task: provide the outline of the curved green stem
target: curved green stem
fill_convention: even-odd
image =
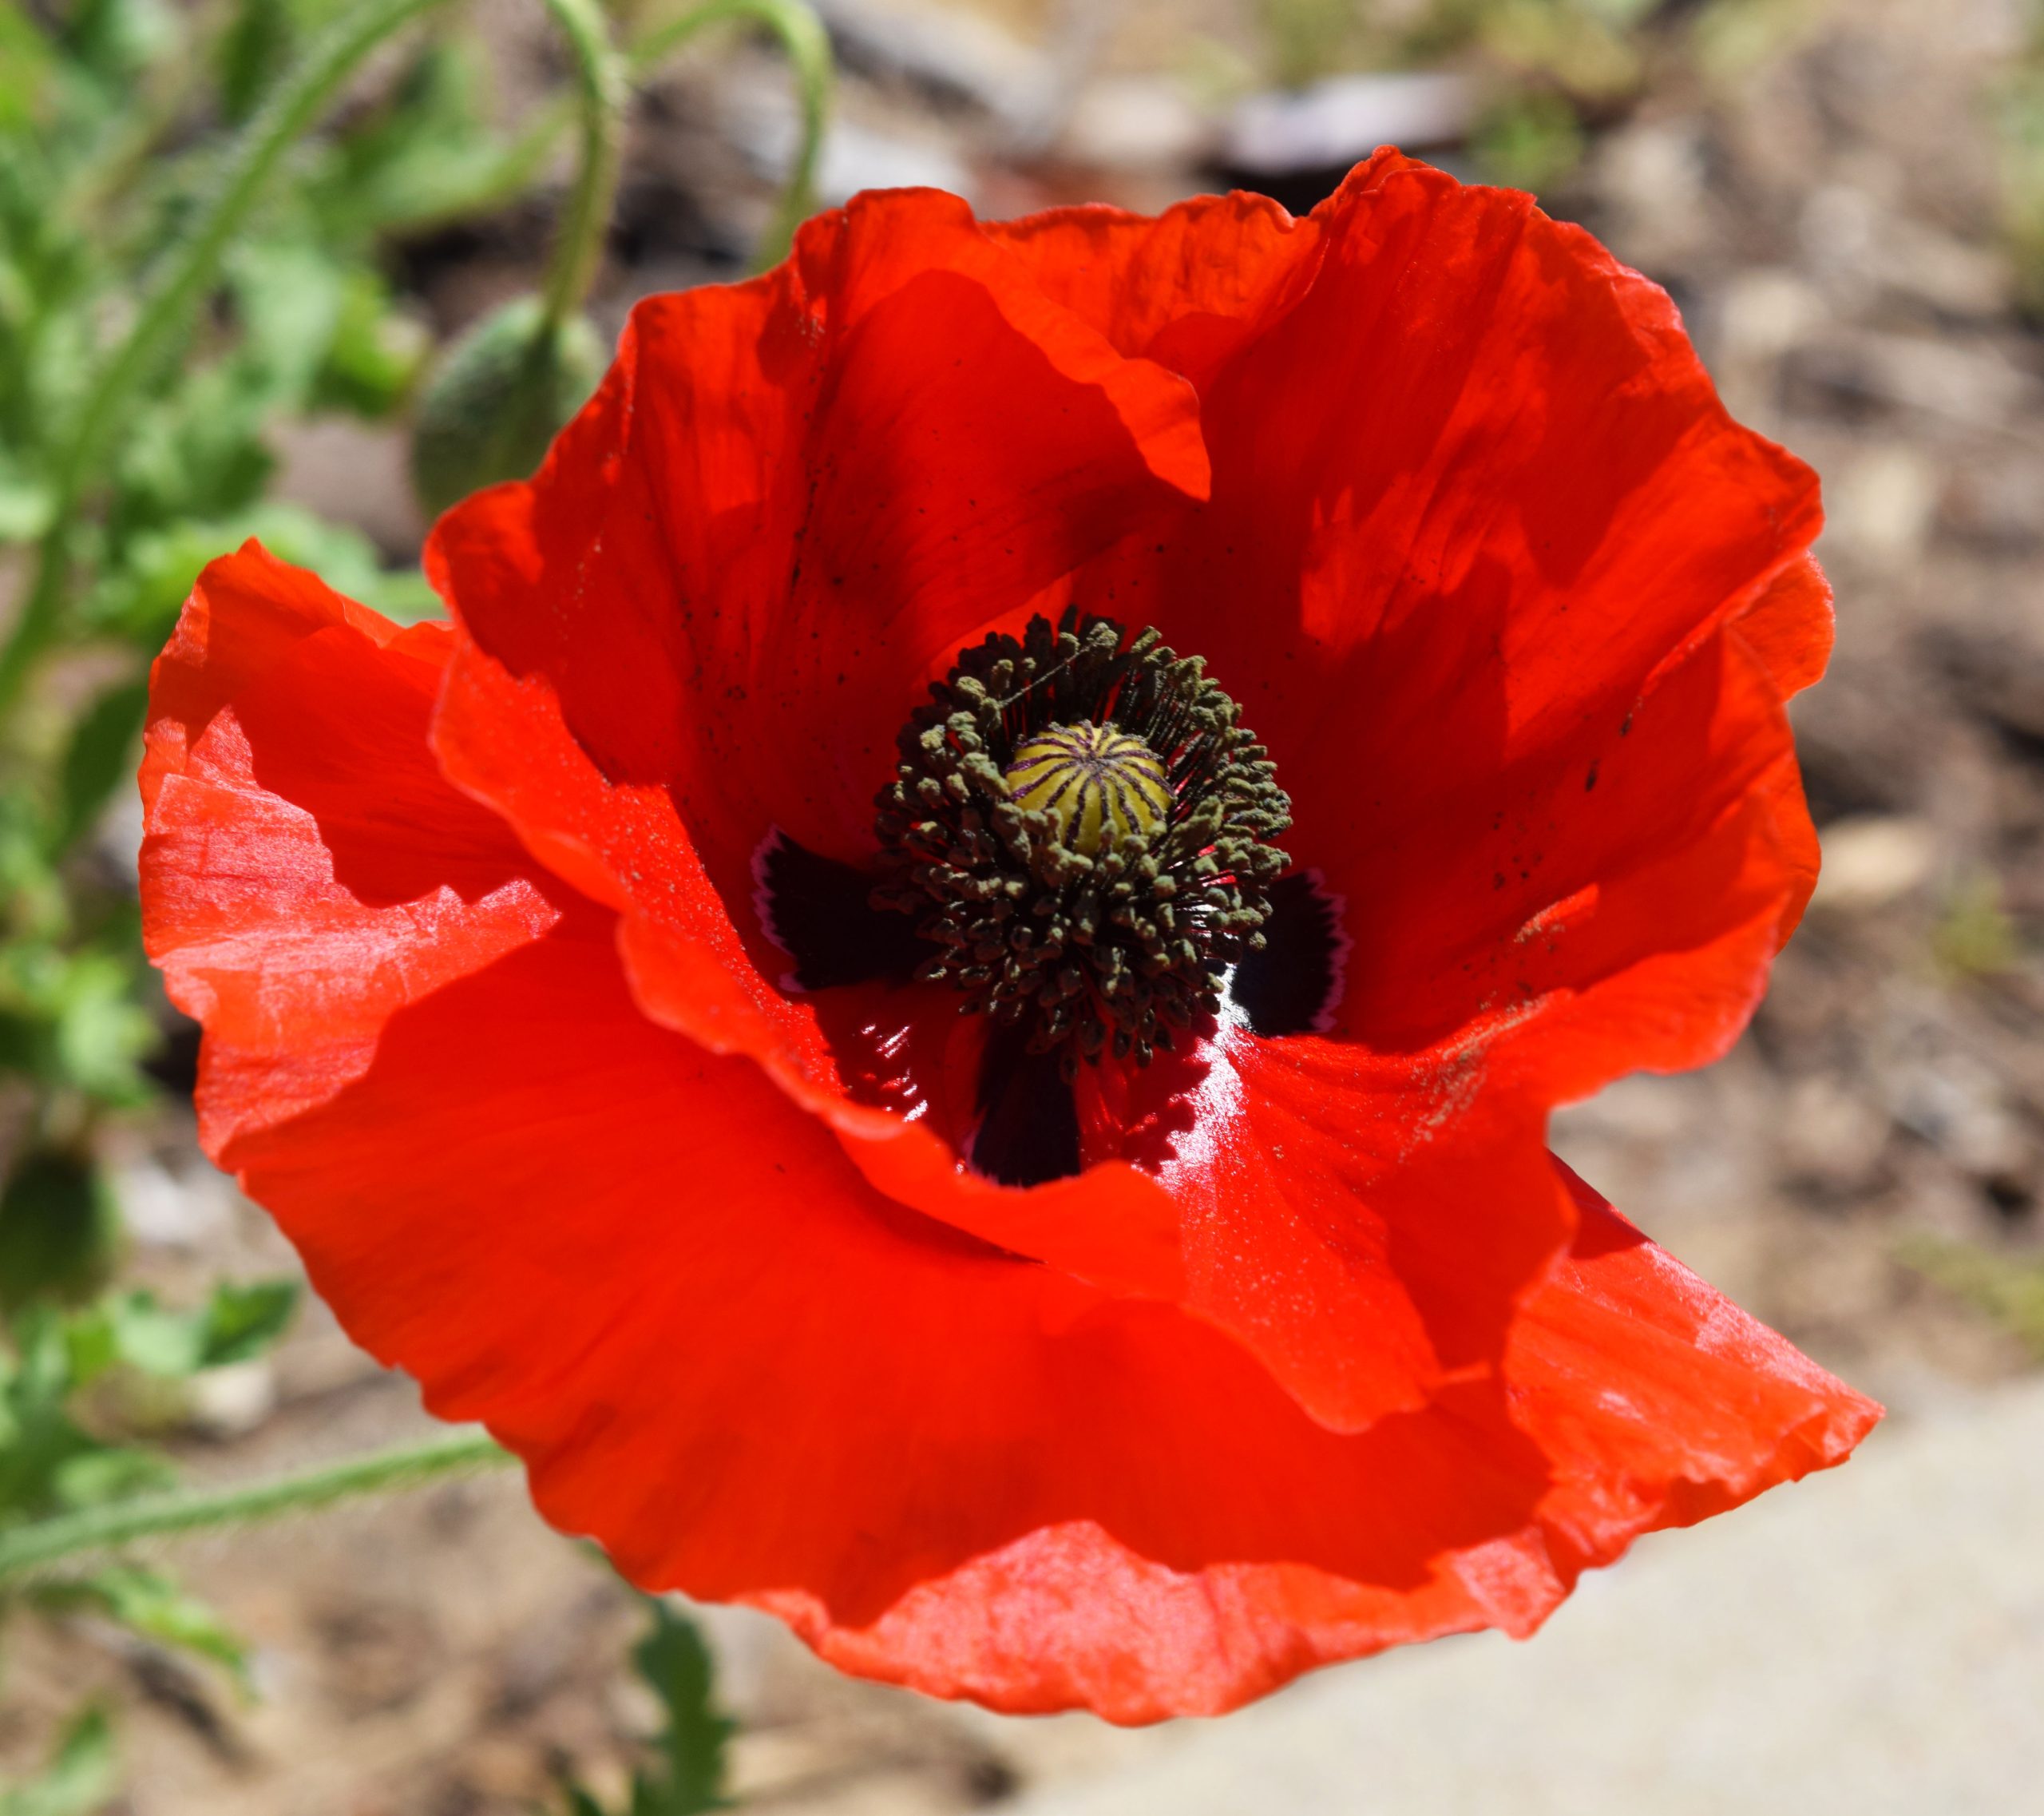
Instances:
[[[816,176],[831,102],[834,73],[828,34],[815,12],[802,0],[707,0],[652,32],[631,48],[631,66],[636,76],[648,73],[681,44],[708,26],[732,20],[762,25],[778,39],[794,67],[802,118],[799,148],[773,224],[755,252],[755,269],[764,270],[786,256],[797,228],[814,211]]]
[[[162,1538],[307,1513],[356,1496],[410,1489],[446,1477],[502,1466],[518,1461],[481,1431],[466,1429],[418,1445],[381,1451],[270,1481],[144,1497],[93,1508],[0,1531],[0,1586],[83,1556],[105,1552],[145,1538]]]
[[[0,711],[12,703],[33,664],[59,630],[78,504],[121,410],[149,374],[216,276],[221,261],[279,165],[373,49],[446,0],[366,0],[318,40],[244,130],[193,231],[175,248],[163,279],[145,300],[131,328],[91,389],[75,431],[57,460],[53,519],[42,541],[28,597],[0,657]],[[600,244],[600,220],[592,230],[588,216],[608,207],[614,182],[623,79],[593,0],[544,0],[577,57],[585,124],[583,163],[557,269],[560,293],[576,306]]]
[[[604,17],[593,0],[545,0],[575,53],[580,89],[582,145],[576,180],[557,236],[543,291],[543,319],[549,327],[556,327],[580,308],[600,264],[619,179],[624,121],[628,91],[624,61],[612,46]]]

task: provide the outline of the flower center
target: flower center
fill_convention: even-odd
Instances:
[[[1024,810],[1044,811],[1052,818],[1058,839],[1090,858],[1137,835],[1151,837],[1162,829],[1172,802],[1163,759],[1142,739],[1102,724],[1057,725],[1018,744],[1004,775],[1009,795]]]
[[[897,779],[876,798],[885,876],[871,897],[875,906],[912,915],[929,951],[917,976],[951,983],[964,994],[961,1007],[1026,1029],[1028,1051],[1058,1053],[1066,1074],[1110,1051],[1143,1065],[1200,1014],[1218,1009],[1220,977],[1243,954],[1262,950],[1273,885],[1288,861],[1270,840],[1289,827],[1289,806],[1266,752],[1197,656],[1179,658],[1151,628],[1130,636],[1119,623],[1067,609],[1058,625],[1036,616],[1020,638],[998,634],[969,649],[899,733]]]

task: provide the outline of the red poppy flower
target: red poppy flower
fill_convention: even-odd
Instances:
[[[1682,1271],[1546,1152],[1547,1111],[1625,1073],[1711,1060],[1746,1021],[1816,866],[1782,703],[1820,670],[1829,637],[1813,476],[1724,414],[1664,295],[1529,202],[1382,153],[1305,220],[1250,196],[1193,201],[1154,220],[1083,208],[992,226],[938,193],[871,195],[806,227],[789,263],[760,280],[642,303],[608,380],[533,481],[485,491],[440,521],[427,560],[454,621],[400,630],[252,546],[208,569],[155,673],[143,875],[149,950],[207,1035],[199,1105],[208,1149],[276,1215],[352,1335],[523,1456],[546,1517],[600,1540],[636,1582],[770,1608],[844,1668],[1017,1711],[1086,1706],[1122,1722],[1227,1708],[1313,1665],[1450,1631],[1535,1628],[1586,1566],[1846,1455],[1879,1412]]]

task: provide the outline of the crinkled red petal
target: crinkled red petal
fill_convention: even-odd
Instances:
[[[450,789],[432,762],[425,734],[450,639],[444,625],[400,629],[252,545],[208,566],[155,669],[141,783],[146,814],[141,870],[145,943],[174,1003],[205,1025],[200,1133],[212,1152],[244,1128],[274,1124],[328,1096],[368,1067],[390,1013],[545,933],[568,892],[529,858],[502,820]]]
[[[1522,1310],[1506,1359],[1507,1399],[1514,1429],[1542,1450],[1546,1482],[1524,1518],[1436,1553],[1423,1579],[1398,1584],[1344,1575],[1297,1549],[1271,1560],[1242,1556],[1193,1572],[1145,1552],[1095,1519],[1048,1527],[914,1589],[877,1620],[862,1627],[836,1617],[814,1595],[786,1592],[747,1597],[786,1617],[825,1657],[843,1668],[1021,1713],[1080,1706],[1123,1723],[1224,1711],[1317,1666],[1444,1634],[1493,1626],[1523,1638],[1565,1597],[1583,1569],[1611,1563],[1642,1532],[1689,1524],[1845,1458],[1881,1415],[1880,1408],[1833,1378],[1654,1247],[1557,1161],[1557,1176],[1576,1200],[1583,1220],[1570,1253]],[[1483,1429],[1488,1401],[1445,1397],[1410,1430],[1416,1455],[1472,1437],[1495,1455],[1505,1453]],[[1389,1475],[1371,1489],[1372,1498],[1400,1492]]]

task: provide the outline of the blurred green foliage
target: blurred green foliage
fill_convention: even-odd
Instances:
[[[413,617],[432,605],[417,573],[389,573],[360,533],[266,498],[278,422],[319,410],[386,418],[405,405],[430,346],[426,330],[396,303],[384,265],[390,236],[496,201],[532,170],[532,153],[488,131],[482,61],[467,36],[445,32],[409,51],[394,78],[362,94],[340,129],[307,146],[232,252],[179,357],[150,373],[126,415],[71,552],[61,633],[41,658],[43,684],[0,717],[0,1077],[25,1088],[29,1113],[0,1184],[0,1306],[89,1284],[102,1272],[113,1218],[91,1159],[97,1122],[149,1100],[144,1065],[157,1039],[124,853],[97,862],[87,847],[109,804],[130,781],[146,698],[146,663],[164,641],[200,567],[253,535],[358,597]],[[28,557],[6,551],[45,534],[58,502],[57,474],[94,376],[222,171],[227,130],[256,115],[291,58],[339,10],[339,0],[236,0],[223,8],[187,9],[156,0],[83,0],[46,7],[0,0],[0,590],[18,591]]]
[[[2004,229],[2014,265],[2018,302],[2032,319],[2044,318],[2044,0],[2026,0],[2026,27],[2022,48],[2006,73],[1998,103]]]
[[[221,1284],[198,1309],[170,1310],[143,1291],[108,1290],[121,1250],[118,1203],[101,1156],[104,1124],[149,1110],[157,1089],[145,1069],[162,1041],[126,851],[93,847],[110,803],[133,783],[150,659],[165,639],[200,568],[252,535],[355,595],[413,617],[431,605],[416,573],[390,573],[360,533],[267,498],[278,422],[319,411],[386,418],[406,407],[430,345],[426,329],[397,303],[386,266],[392,237],[496,202],[533,173],[534,149],[489,132],[482,61],[469,37],[446,30],[404,53],[392,77],[360,89],[340,129],[304,147],[232,251],[176,356],[146,375],[89,489],[67,570],[60,627],[23,694],[0,712],[0,1529],[161,1489],[175,1473],[145,1437],[184,1409],[195,1376],[259,1354],[283,1328],[297,1298],[290,1283]],[[89,389],[221,174],[232,129],[258,116],[283,70],[341,9],[340,0],[244,0],[199,9],[154,0],[0,1],[0,600],[18,594],[60,499],[57,475]],[[124,1559],[9,1592],[0,1606],[69,1620],[85,1615],[246,1680],[242,1648],[210,1609],[158,1571]],[[81,1712],[36,1779],[0,1794],[0,1816],[97,1810],[117,1777],[107,1714]]]
[[[1706,81],[1735,79],[1786,46],[1816,16],[1816,0],[1259,0],[1265,77],[1282,86],[1299,87],[1345,69],[1460,65],[1479,75],[1488,97],[1470,149],[1487,179],[1538,190],[1566,180],[1587,149],[1587,127],[1621,112],[1639,97],[1658,65],[1678,66]]]
[[[2015,969],[2021,956],[2015,923],[2006,908],[2001,878],[1994,870],[1983,867],[1963,874],[1947,891],[1931,932],[1932,954],[1941,969],[1955,978],[1991,978]]]
[[[616,1816],[691,1816],[730,1807],[723,1792],[727,1747],[735,1725],[715,1707],[713,1660],[696,1625],[664,1600],[645,1597],[652,1628],[633,1651],[636,1673],[656,1695],[662,1711],[662,1728],[654,1743],[655,1763],[633,1775],[630,1801]],[[599,1800],[584,1788],[571,1784],[568,1816],[612,1816]]]
[[[117,1194],[103,1160],[109,1128],[153,1112],[165,1013],[141,952],[130,826],[109,816],[135,771],[149,671],[204,565],[252,537],[351,596],[405,620],[438,609],[415,567],[390,570],[362,534],[271,496],[279,426],[318,413],[414,418],[414,470],[430,506],[529,466],[596,381],[604,351],[579,310],[608,225],[628,62],[590,0],[546,0],[572,54],[577,82],[509,137],[491,129],[487,61],[473,36],[427,0],[0,0],[0,1531],[56,1527],[170,1486],[176,1472],[150,1440],[188,1414],[206,1371],[252,1360],[279,1337],[297,1300],[290,1283],[220,1284],[191,1310],[113,1284],[121,1249]],[[509,202],[537,179],[571,121],[582,127],[577,171],[545,295],[500,310],[422,383],[432,338],[394,285],[398,241]],[[158,1570],[119,1556],[12,1584],[0,1604],[188,1655],[248,1687],[244,1648],[211,1609]],[[636,1661],[667,1715],[657,1762],[636,1778],[629,1816],[672,1816],[719,1807],[727,1723],[711,1710],[710,1657],[687,1620],[659,1606]],[[798,74],[803,136],[779,225],[810,197],[832,76],[826,34],[798,0],[720,0],[653,23],[636,46],[639,69],[712,22],[747,18],[779,39]],[[108,1713],[79,1711],[34,1780],[0,1790],[0,1816],[61,1816],[102,1808],[118,1778]]]
[[[99,858],[88,847],[107,806],[130,781],[146,700],[146,671],[204,562],[255,535],[360,597],[416,617],[430,598],[416,573],[388,574],[360,534],[263,496],[275,464],[270,434],[281,418],[325,410],[387,417],[404,405],[429,346],[426,330],[396,305],[382,264],[389,235],[497,198],[517,162],[485,127],[480,58],[465,38],[444,34],[411,51],[397,77],[351,110],[345,128],[311,147],[232,252],[181,356],[150,374],[124,422],[72,552],[61,635],[42,657],[42,685],[0,717],[0,1088],[11,1078],[27,1112],[0,1178],[0,1308],[90,1288],[105,1275],[117,1219],[93,1158],[96,1125],[151,1099],[144,1065],[159,1039],[124,853]],[[46,9],[0,0],[0,590],[19,591],[28,557],[6,553],[49,529],[65,450],[95,374],[221,170],[224,129],[255,114],[289,58],[338,9],[337,0],[239,0],[223,9],[188,10],[153,0],[84,0]]]
[[[557,431],[594,391],[607,363],[605,351],[593,327],[579,313],[557,323],[548,321],[539,296],[514,298],[478,322],[455,343],[439,366],[417,413],[410,450],[414,488],[427,510],[437,512],[508,473],[529,473],[537,467]]]
[[[2001,1254],[1985,1247],[1919,1231],[1903,1239],[1895,1252],[1902,1263],[1954,1295],[1969,1303],[2023,1342],[2040,1360],[2044,1360],[2044,1260]]]
[[[201,1370],[253,1359],[281,1335],[298,1303],[295,1283],[220,1283],[201,1307],[173,1311],[144,1291],[106,1291],[66,1309],[51,1298],[77,1283],[64,1272],[15,1271],[12,1251],[0,1255],[0,1279],[15,1298],[6,1307],[8,1346],[0,1350],[0,1529],[160,1491],[175,1484],[177,1472],[158,1451],[123,1433],[156,1422]],[[53,1574],[0,1595],[0,1615],[21,1605],[58,1620],[89,1614],[158,1647],[194,1658],[220,1670],[244,1695],[249,1690],[244,1647],[215,1612],[162,1572],[118,1557],[93,1567]],[[96,1810],[113,1788],[113,1759],[105,1716],[91,1709],[78,1716],[42,1775],[0,1796],[0,1816],[10,1811]],[[75,1180],[50,1190],[76,1190]]]
[[[10,1789],[0,1788],[0,1816],[92,1816],[106,1805],[117,1789],[118,1768],[111,1727],[103,1710],[89,1707],[74,1717],[58,1740],[46,1766],[33,1780]]]

